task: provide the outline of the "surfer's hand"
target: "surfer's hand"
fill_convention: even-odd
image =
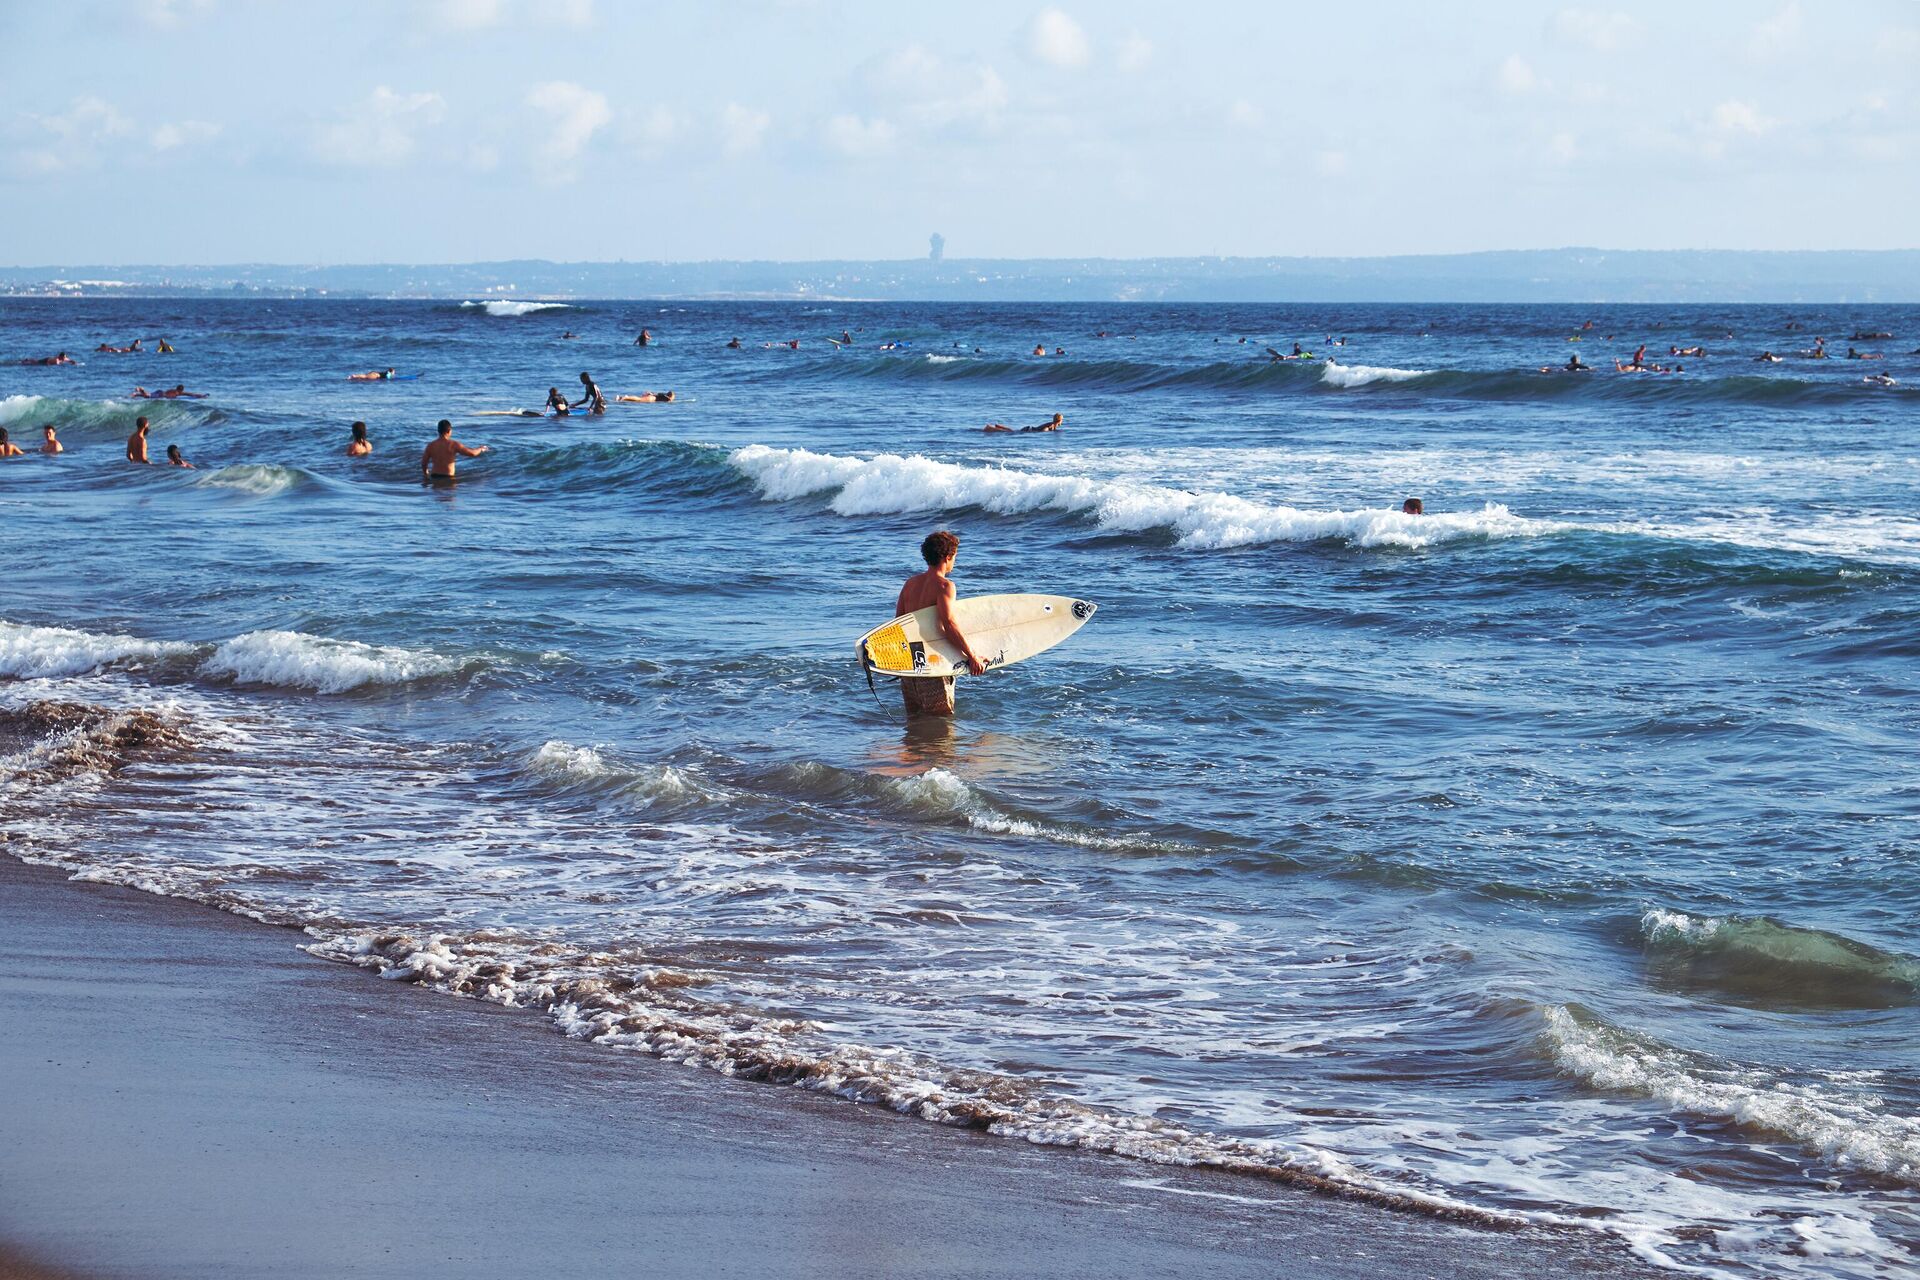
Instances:
[[[977,675],[984,674],[987,669],[986,664],[976,656],[970,653],[966,657],[968,667],[972,674]]]

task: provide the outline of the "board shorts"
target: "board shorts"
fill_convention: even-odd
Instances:
[[[920,715],[953,716],[954,708],[954,678],[911,677],[898,680],[902,689],[904,706],[909,716]]]

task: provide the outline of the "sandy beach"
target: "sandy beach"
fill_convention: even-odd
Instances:
[[[123,1277],[374,1276],[429,1269],[440,1276],[607,1275],[923,1276],[1166,1275],[1491,1276],[1543,1270],[1596,1277],[1635,1274],[1639,1268],[1597,1239],[1477,1230],[1221,1175],[1168,1170],[930,1126],[867,1107],[744,1083],[558,1038],[540,1017],[390,983],[304,955],[289,931],[0,858],[1,1081],[9,1116],[0,1150],[0,1236],[34,1260],[86,1275]],[[0,1253],[0,1275],[37,1275],[23,1262]]]

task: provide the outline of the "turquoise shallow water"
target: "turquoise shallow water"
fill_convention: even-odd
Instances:
[[[0,697],[162,711],[190,745],[137,753],[108,781],[85,726],[11,759],[1,811],[15,853],[309,927],[321,953],[464,993],[546,1007],[567,1033],[1042,1140],[1324,1180],[1402,1204],[1581,1224],[1623,1234],[1651,1258],[1733,1274],[1885,1275],[1920,1249],[1920,958],[1915,660],[1920,654],[1920,313],[1895,309],[1015,307],[590,303],[542,310],[435,303],[10,301],[0,307],[0,361],[72,351],[83,366],[0,371],[0,421],[28,448],[53,421],[70,452],[0,465],[7,543]],[[1098,600],[1094,622],[1042,660],[966,685],[955,725],[907,729],[851,665],[851,638],[883,619],[926,531],[959,531],[961,591],[1051,590]],[[589,369],[610,393],[674,388],[680,400],[559,423],[475,415],[540,403]],[[451,489],[418,485],[418,452],[440,415],[492,450]],[[119,459],[136,412],[199,469],[135,469]],[[1708,348],[1674,375],[1611,372],[1638,343]],[[1874,363],[1789,355],[1866,330]],[[96,344],[165,334],[176,356],[90,354]],[[1065,412],[1059,435],[985,436],[985,421],[1034,422]],[[180,381],[209,398],[142,405],[118,396]],[[1268,364],[1262,348],[1297,343],[1334,359]],[[369,423],[375,456],[342,456],[352,419]],[[390,365],[418,380],[367,385],[345,374]],[[1606,372],[1542,375],[1575,349]]]

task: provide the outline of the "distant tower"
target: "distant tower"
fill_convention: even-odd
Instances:
[[[933,262],[940,262],[944,256],[945,237],[937,232],[930,235],[930,246],[929,259]]]

